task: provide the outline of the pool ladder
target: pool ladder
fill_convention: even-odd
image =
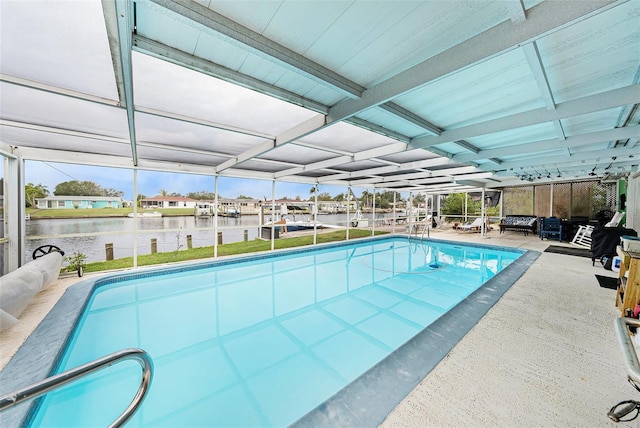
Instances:
[[[137,393],[129,405],[121,415],[108,426],[111,427],[120,427],[132,417],[141,404],[149,388],[152,379],[153,363],[150,356],[143,350],[135,348],[128,348],[110,354],[83,365],[43,380],[0,397],[0,412],[13,407],[27,400],[36,398],[76,380],[122,361],[130,359],[138,361],[142,368],[142,378]]]

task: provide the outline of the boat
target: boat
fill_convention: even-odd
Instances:
[[[241,214],[239,209],[228,207],[225,208],[227,209],[219,210],[219,215],[223,217],[229,217],[236,218],[240,217]]]
[[[129,213],[127,216],[130,218],[158,218],[162,217],[162,213],[154,211],[152,212],[147,212]]]
[[[295,216],[282,216],[274,222],[276,223],[271,223],[271,222],[264,224],[264,227],[269,227],[273,225],[278,229],[282,229],[283,233],[295,231],[315,229],[319,229],[324,228],[324,224],[318,221],[312,220],[307,218],[303,219],[296,219]]]
[[[205,201],[201,201],[196,204],[195,211],[195,216],[198,217],[209,217],[213,216],[213,204]]]
[[[311,220],[299,220],[285,219],[286,223],[285,222],[286,231],[290,232],[293,231],[305,230],[314,229],[320,229],[325,226],[320,222]]]

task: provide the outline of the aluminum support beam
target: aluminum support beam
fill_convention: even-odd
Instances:
[[[631,138],[640,136],[640,126],[631,126],[633,127],[618,128],[567,137],[565,140],[556,139],[531,142],[523,144],[480,151],[478,154],[462,154],[453,156],[453,160],[459,162],[464,162],[481,159],[488,159],[497,156],[502,157],[506,156],[523,155],[533,156],[532,153],[549,151],[561,148],[573,148],[592,144],[605,142],[613,140]]]
[[[409,145],[410,149],[425,148],[448,142],[469,138],[476,136],[490,134],[508,130],[586,114],[628,105],[640,102],[640,84],[629,86],[573,100],[558,104],[555,110],[550,110],[546,108],[541,108],[511,115],[463,127],[443,131],[439,137],[433,136],[426,136],[413,139]]]
[[[548,109],[555,109],[555,102],[542,62],[536,42],[534,42],[524,45],[522,48],[528,63],[545,104]],[[564,139],[565,137],[564,131],[560,120],[557,119],[553,121],[559,139]]]
[[[132,160],[134,166],[138,164],[138,159],[136,143],[133,85],[132,54],[133,10],[133,2],[122,0],[115,0],[115,10],[110,6],[106,4],[109,0],[103,0],[103,8],[108,31],[112,31],[113,27],[113,13],[115,13],[115,19],[117,26],[117,38],[119,45],[117,51],[112,46],[112,59],[114,66],[114,70],[118,86],[121,105],[125,107],[127,112],[128,125]],[[112,34],[108,36],[111,46],[111,39],[115,36]],[[109,12],[109,16],[105,15]]]
[[[526,20],[526,10],[522,1],[523,0],[507,0],[506,3],[508,13],[511,21],[515,24],[523,22]]]
[[[393,103],[386,103],[381,105],[380,104],[380,108],[388,112],[424,129],[431,133],[433,135],[440,135],[442,132],[444,130],[411,112]]]
[[[293,51],[271,40],[192,0],[151,0],[151,2],[163,7],[198,24],[203,31],[212,36],[225,41],[279,65],[291,71],[304,76],[322,85],[330,87],[349,97],[360,97],[364,88],[329,69],[324,67]]]
[[[351,180],[349,184],[356,185],[368,185],[376,183],[384,183],[387,185],[396,181],[406,181],[411,180],[412,184],[414,180],[425,180],[425,182],[441,182],[443,177],[447,177],[458,179],[454,176],[465,174],[474,173],[478,172],[476,168],[467,166],[463,167],[453,168],[432,171],[428,173],[422,172],[418,173],[402,174],[394,176],[382,177],[375,177],[359,180]],[[482,174],[489,174],[486,172],[482,172]]]
[[[411,162],[397,166],[389,166],[379,167],[345,173],[337,174],[318,179],[319,182],[323,182],[337,180],[349,179],[371,175],[374,175],[390,173],[419,168],[426,168],[456,163],[447,158],[434,158],[416,162]]]
[[[543,156],[535,158],[529,158],[517,161],[504,162],[500,167],[501,170],[508,171],[513,175],[512,169],[523,168],[523,167],[532,168],[536,166],[539,168],[554,168],[576,162],[589,161],[595,161],[599,159],[605,159],[609,162],[621,162],[629,159],[630,156],[638,156],[639,152],[637,149],[629,149],[621,147],[619,148],[609,149],[605,152],[600,150],[596,151],[567,154],[565,150],[561,150],[556,154],[548,156]],[[493,170],[496,169],[481,164],[478,168],[482,170]]]
[[[218,78],[249,89],[258,91],[271,96],[309,109],[319,113],[328,113],[329,108],[323,104],[314,101],[247,75],[195,56],[172,47],[144,37],[136,34],[132,36],[134,44],[133,49],[149,55],[184,67],[213,77]]]

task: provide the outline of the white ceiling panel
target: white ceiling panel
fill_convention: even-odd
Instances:
[[[328,32],[335,23],[352,5],[346,2],[330,2],[313,0],[304,2],[298,1],[282,1],[264,29],[260,33],[277,43],[302,54],[307,53],[307,57],[316,60],[308,51]],[[298,34],[300,37],[290,38],[292,33]],[[327,55],[321,55],[320,59],[327,58]],[[244,6],[238,5],[239,10]],[[239,15],[235,12],[234,16]]]
[[[182,19],[174,13],[151,2],[144,1],[142,2],[136,2],[136,33],[150,39],[162,42],[167,39],[167,35],[170,34],[171,46],[184,52],[192,54],[195,52],[197,43],[201,32],[201,26],[188,20]]]
[[[67,2],[1,1],[0,6],[0,37],[2,48],[0,52],[0,72],[5,74],[111,99],[118,99],[102,10],[100,2]]]
[[[136,113],[136,133],[139,141],[143,142],[174,146],[178,148],[185,148],[227,154],[231,157],[241,153],[267,141],[263,138],[248,135],[191,123],[140,113]]]
[[[640,1],[630,1],[603,13],[549,35],[541,39],[538,44],[550,85],[557,103],[601,92],[611,88],[622,87],[638,82],[638,59],[640,55]]]
[[[223,41],[213,35],[201,31],[198,36],[196,47],[193,53],[196,56],[214,62],[232,70],[240,70],[250,53],[243,52]]]
[[[505,19],[504,11],[502,2],[479,2],[462,0],[454,2],[433,1],[429,2],[356,2],[350,10],[351,14],[345,20],[345,26],[362,25],[368,38],[361,41],[353,57],[338,69],[340,73],[367,86],[375,84],[449,48],[459,43],[469,36],[492,26]],[[383,35],[378,31],[379,24],[384,31]],[[333,46],[341,42],[334,40]],[[374,14],[371,19],[367,14]],[[394,11],[399,8],[399,14]]]
[[[335,157],[335,153],[333,153],[317,149],[299,146],[294,144],[291,144],[286,146],[273,149],[259,158],[262,159],[276,160],[286,162],[292,162],[301,165],[310,164],[326,160]]]
[[[287,103],[251,90],[238,87],[227,82],[163,61],[145,55],[134,53],[134,67],[135,101],[137,107],[147,107],[192,117],[251,131],[265,133],[274,136],[311,117],[316,114],[301,107]],[[244,112],[240,115],[236,113],[240,109]]]
[[[304,137],[303,141],[319,145],[325,147],[355,153],[393,143],[396,141],[382,135],[376,134],[355,126],[344,123],[339,123],[323,129],[311,135]]]
[[[65,152],[71,151],[85,155],[104,155],[121,157],[125,159],[131,155],[131,147],[128,141],[115,139],[104,139],[90,138],[62,133],[57,132],[50,130],[38,130],[21,128],[10,126],[0,126],[0,134],[4,143],[18,146],[22,149],[27,148],[31,148],[42,149],[39,159],[44,160],[58,161],[63,157]],[[55,156],[54,152],[59,152],[60,159],[54,159]],[[75,158],[66,156],[67,161],[73,162]],[[94,156],[95,161],[99,162],[98,158]],[[84,155],[82,158],[87,159]]]
[[[466,140],[481,150],[491,150],[524,144],[529,144],[552,139],[557,139],[558,137],[555,129],[551,123],[544,123],[535,125],[474,137]]]
[[[425,134],[427,130],[411,121],[394,114],[388,112],[380,108],[372,108],[364,111],[358,114],[357,117],[364,120],[395,131],[401,134],[411,137],[417,136]]]
[[[395,102],[442,128],[458,127],[489,120],[505,115],[507,112],[511,114],[542,107],[544,104],[530,68],[523,53],[519,48],[432,83],[396,99]]]
[[[173,148],[166,148],[154,146],[148,146],[145,144],[141,144],[137,146],[138,148],[138,153],[140,157],[149,161],[155,161],[194,165],[211,167],[211,172],[214,172],[214,167],[225,160],[227,158],[205,153],[195,153],[190,151]]]
[[[567,135],[576,135],[618,127],[624,120],[624,116],[621,116],[621,109],[617,108],[613,109],[604,110],[593,113],[576,116],[562,120],[563,129],[564,129]]]
[[[38,90],[8,83],[0,83],[0,110],[3,120],[15,121],[26,124],[40,125],[49,127],[123,138],[128,138],[126,112],[120,108]]]
[[[386,160],[391,162],[402,163],[415,162],[430,159],[436,159],[444,161],[448,161],[442,158],[427,151],[423,150],[409,150],[389,155],[381,156],[380,159]]]

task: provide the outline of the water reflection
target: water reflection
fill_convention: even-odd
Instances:
[[[134,224],[137,229],[137,251],[138,255],[151,253],[151,239],[157,239],[157,252],[169,252],[187,248],[187,235],[191,235],[193,247],[213,246],[216,238],[214,231],[214,222],[212,218],[196,218],[192,216],[179,216],[175,217],[145,218],[88,218],[31,220],[26,222],[26,231],[25,260],[31,260],[33,250],[42,245],[56,245],[69,255],[76,251],[87,255],[86,262],[105,261],[105,244],[113,244],[114,258],[132,257],[134,248]],[[255,239],[259,232],[258,228],[259,220],[258,216],[244,216],[237,218],[218,217],[218,228],[237,227],[237,229],[218,230],[222,233],[222,242],[227,243],[243,241],[245,229],[249,240]],[[346,224],[346,215],[321,215],[318,220],[327,224]],[[91,234],[88,236],[72,236],[58,237],[66,234]],[[38,236],[47,236],[46,238],[30,239]],[[384,217],[381,213],[378,217]]]

